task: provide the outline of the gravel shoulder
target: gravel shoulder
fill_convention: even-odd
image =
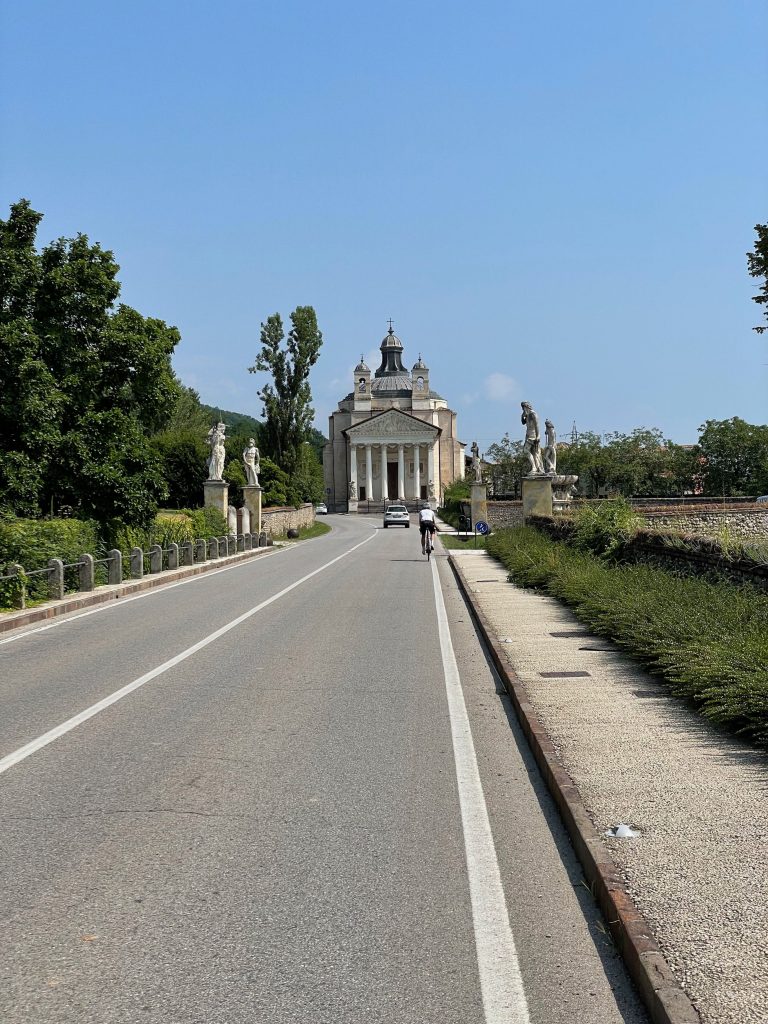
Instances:
[[[502,645],[511,669],[518,675],[567,772],[571,775],[600,836],[621,822],[632,826],[640,835],[630,840],[603,839],[624,880],[626,891],[646,918],[665,957],[706,1024],[764,1024],[768,1017],[768,760],[762,753],[721,735],[669,694],[658,680],[641,670],[607,641],[593,635],[557,600],[509,584],[506,570],[483,551],[453,551],[471,593]],[[589,673],[576,676],[542,674],[567,672]]]

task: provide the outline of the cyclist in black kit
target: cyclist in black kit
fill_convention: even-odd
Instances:
[[[429,531],[431,544],[434,548],[434,536],[436,529],[436,520],[434,512],[429,508],[422,508],[419,513],[419,528],[420,532],[422,553],[425,553],[425,539],[427,531]]]

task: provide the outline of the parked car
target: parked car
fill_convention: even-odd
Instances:
[[[328,513],[327,507],[325,503],[320,503],[315,506],[315,515],[327,515]]]
[[[399,504],[392,504],[385,509],[383,521],[384,529],[391,525],[402,525],[409,529],[410,525],[409,513],[405,505]]]
[[[768,495],[764,495],[756,497],[755,501],[758,503],[768,503]]]

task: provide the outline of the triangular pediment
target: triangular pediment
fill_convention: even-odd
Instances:
[[[387,440],[395,438],[434,440],[440,435],[442,429],[397,409],[389,409],[346,429],[343,433],[353,442],[358,442],[364,440]]]

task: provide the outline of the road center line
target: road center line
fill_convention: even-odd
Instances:
[[[128,695],[211,644],[265,608],[355,551],[377,536],[375,531],[364,540],[260,603],[180,653],[128,684],[13,752],[0,760],[0,774],[22,761]]]
[[[486,1024],[531,1024],[504,892],[457,664],[453,647],[436,562],[434,558],[431,563],[440,642],[453,745],[467,864],[479,976]]]

